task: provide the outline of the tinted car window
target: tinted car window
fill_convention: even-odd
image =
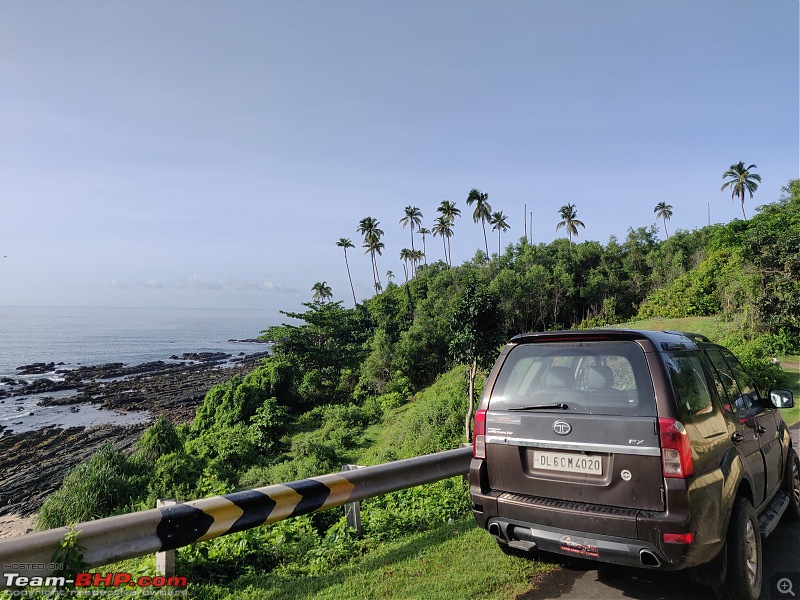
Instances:
[[[678,354],[666,354],[665,359],[667,364],[674,390],[678,412],[682,420],[690,420],[694,416],[708,413],[712,411],[711,397],[706,378],[699,356],[695,354],[682,355]]]
[[[742,393],[748,395],[753,398],[758,398],[758,392],[752,378],[746,371],[738,359],[729,352],[727,351],[723,351],[723,355],[730,366],[736,378],[738,384]]]
[[[556,403],[566,403],[569,411],[581,413],[644,416],[656,416],[653,388],[643,350],[634,342],[586,342],[578,344],[573,343],[522,344],[512,349],[501,368],[490,396],[489,410],[499,410]]]
[[[716,349],[708,349],[706,353],[714,369],[715,380],[717,383],[718,391],[725,410],[741,415],[745,415],[749,413],[751,408],[751,401],[748,395],[742,394],[733,371],[721,352]]]

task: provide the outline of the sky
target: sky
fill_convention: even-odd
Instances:
[[[624,239],[629,227],[658,226],[653,207],[663,200],[674,207],[669,232],[707,225],[741,218],[741,207],[721,188],[723,172],[734,162],[755,163],[763,182],[745,210],[780,199],[782,187],[800,174],[800,11],[797,0],[673,0],[664,3],[627,0],[403,1],[240,1],[18,2],[0,0],[0,305],[83,306],[140,306],[296,309],[311,299],[313,283],[327,281],[336,299],[352,306],[343,253],[335,242],[344,236],[354,242],[348,256],[358,301],[373,295],[370,259],[355,228],[364,216],[380,220],[386,250],[377,262],[385,284],[387,269],[403,280],[400,250],[411,245],[410,230],[399,223],[406,205],[418,206],[430,230],[440,201],[454,201],[461,210],[451,243],[454,264],[471,259],[483,244],[483,234],[464,201],[472,187],[488,193],[492,208],[509,216],[503,246],[523,237],[525,205],[533,215],[533,241],[548,243],[565,233],[556,229],[559,207],[572,203],[584,224],[577,241]],[[426,242],[429,261],[443,258],[440,237]],[[489,248],[497,252],[497,233],[489,230]]]

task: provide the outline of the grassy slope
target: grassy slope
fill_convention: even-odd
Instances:
[[[416,534],[375,547],[366,555],[358,560],[320,576],[263,575],[240,579],[235,587],[229,588],[221,595],[221,590],[203,586],[193,589],[192,595],[201,599],[232,598],[240,600],[317,598],[326,599],[418,598],[423,599],[509,599],[531,588],[532,581],[554,567],[538,562],[509,557],[501,553],[492,539],[470,519],[450,525],[445,524],[432,531]]]

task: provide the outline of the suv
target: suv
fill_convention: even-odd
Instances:
[[[470,468],[470,490],[474,516],[508,554],[526,554],[533,549],[644,568],[674,570],[689,568],[693,580],[714,586],[728,598],[758,599],[761,586],[761,544],[784,512],[800,520],[800,465],[786,425],[777,409],[794,406],[792,392],[776,389],[762,396],[743,366],[729,351],[696,334],[669,331],[585,330],[526,334],[514,337],[501,353],[487,381],[474,422],[473,457]]]

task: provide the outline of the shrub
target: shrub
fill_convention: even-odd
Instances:
[[[69,472],[65,478],[61,488],[46,499],[36,521],[36,529],[49,529],[109,516],[118,512],[135,500],[142,498],[146,489],[147,466],[143,461],[129,458],[108,444],[92,455],[90,459],[80,464]]]
[[[154,423],[145,430],[137,445],[137,453],[141,455],[149,461],[154,462],[161,456],[182,450],[182,442],[174,426],[163,415],[158,417]]]

